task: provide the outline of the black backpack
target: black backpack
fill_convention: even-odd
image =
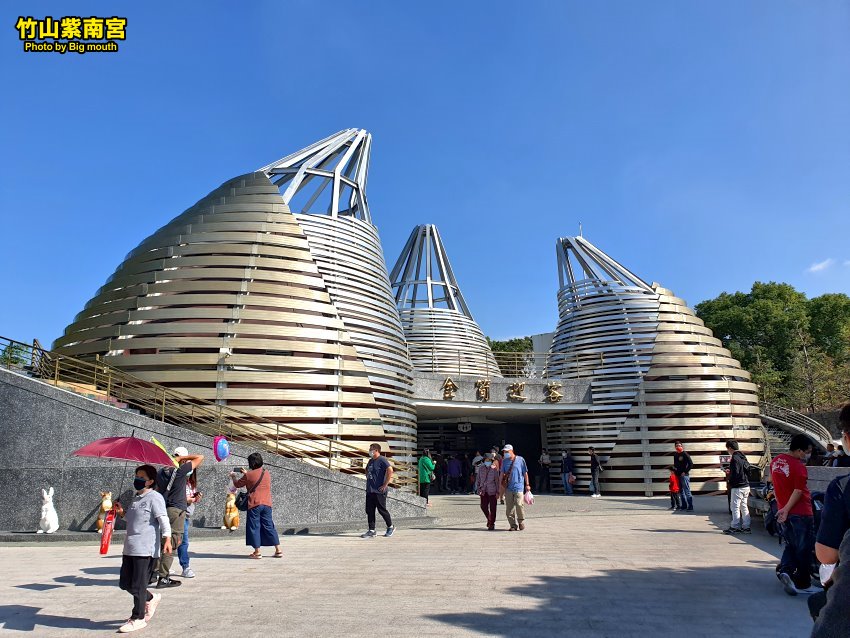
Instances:
[[[764,523],[766,531],[772,536],[778,536],[780,544],[782,543],[782,537],[780,525],[777,520],[778,510],[778,504],[775,498],[770,500],[769,507],[764,516]]]

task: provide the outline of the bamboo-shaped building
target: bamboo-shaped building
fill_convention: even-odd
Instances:
[[[350,128],[254,172],[229,180],[149,237],[133,250],[53,346],[59,351],[81,356],[103,355],[105,362],[151,381],[312,432],[367,446],[371,442],[388,443],[401,461],[415,445],[415,415],[411,406],[412,372],[377,232],[371,221],[365,191],[371,136],[365,131]]]
[[[260,169],[279,189],[284,202],[289,206],[308,240],[310,251],[360,360],[367,369],[370,386],[387,439],[397,458],[410,461],[416,445],[416,419],[412,401],[412,367],[391,289],[383,251],[377,229],[372,222],[366,191],[372,136],[363,129],[347,129],[320,141]]]
[[[458,284],[436,225],[419,225],[413,229],[390,275],[392,285],[412,363],[417,371],[445,374],[501,377],[500,371],[490,347],[483,333],[473,318]]]
[[[681,440],[696,465],[690,476],[694,491],[716,490],[725,478],[717,466],[717,455],[724,453],[724,441],[735,438],[751,461],[763,457],[764,449],[756,389],[749,374],[684,302],[656,283],[650,285],[581,237],[566,237],[557,242],[560,288],[558,293],[559,321],[553,342],[551,364],[546,374],[551,378],[582,378],[590,380],[593,408],[590,412],[559,414],[546,419],[547,440],[550,450],[570,449],[579,460],[587,459],[587,448],[593,445],[606,462],[603,483],[605,492],[657,494],[667,492],[667,466],[671,465],[674,441]],[[580,466],[580,483],[589,481],[589,467]]]

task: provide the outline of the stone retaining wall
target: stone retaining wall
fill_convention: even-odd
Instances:
[[[169,450],[181,444],[192,453],[203,453],[206,458],[198,473],[199,488],[206,496],[198,505],[192,523],[195,527],[220,527],[230,472],[235,467],[247,467],[246,457],[252,450],[233,444],[229,459],[219,464],[213,458],[211,437],[118,409],[0,368],[0,501],[0,531],[36,531],[40,519],[41,489],[52,485],[61,529],[80,531],[95,529],[101,491],[130,490],[133,464],[70,456],[71,452],[96,439],[111,436],[135,436],[147,440],[153,435]],[[279,530],[309,531],[310,526],[362,520],[365,529],[365,481],[361,478],[323,469],[269,453],[262,456],[271,475],[275,521]],[[400,518],[425,516],[425,501],[412,493],[390,490],[387,506],[394,517]]]

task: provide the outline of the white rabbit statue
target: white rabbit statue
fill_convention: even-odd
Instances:
[[[53,487],[49,487],[47,491],[42,489],[43,502],[41,512],[41,519],[37,533],[46,533],[51,534],[58,530],[59,526],[58,516],[53,503],[53,499],[54,491]]]

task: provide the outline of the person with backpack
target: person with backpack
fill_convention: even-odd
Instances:
[[[503,449],[505,455],[501,467],[501,495],[505,498],[507,518],[510,526],[509,531],[525,530],[524,518],[525,520],[523,502],[524,492],[531,489],[527,465],[524,458],[515,454],[512,444],[506,444]]]
[[[788,452],[776,456],[771,463],[771,477],[774,487],[778,508],[776,520],[781,526],[782,533],[786,546],[776,574],[788,595],[795,596],[800,592],[811,593],[811,568],[815,542],[813,512],[810,493],[807,484],[808,475],[805,464],[811,455],[813,444],[807,435],[799,434],[791,438]]]
[[[252,547],[254,551],[247,557],[254,559],[261,559],[261,546],[275,546],[274,558],[282,558],[283,554],[280,545],[279,537],[274,524],[272,514],[272,500],[270,475],[263,466],[263,460],[260,453],[254,452],[247,457],[249,468],[247,472],[242,468],[230,474],[236,488],[247,487],[247,502],[246,545]]]
[[[693,500],[690,485],[690,472],[693,468],[693,462],[690,456],[684,449],[683,444],[679,441],[675,441],[674,465],[680,486],[682,507],[678,511],[693,511]]]
[[[190,455],[185,447],[180,446],[174,449],[172,456],[177,467],[161,469],[157,474],[156,488],[164,497],[171,530],[171,546],[174,551],[180,546],[185,528],[186,514],[189,505],[187,501],[187,477],[203,463],[204,456],[200,454]],[[159,589],[179,586],[181,582],[172,578],[170,573],[174,558],[173,553],[162,552],[156,566],[157,584],[155,588]]]
[[[722,532],[725,534],[751,534],[751,519],[748,507],[748,500],[750,492],[748,473],[750,465],[745,455],[740,451],[737,441],[729,439],[726,443],[727,452],[731,455],[730,466],[726,471],[727,475],[727,484],[731,491],[731,498],[730,509],[732,516],[731,525]]]

